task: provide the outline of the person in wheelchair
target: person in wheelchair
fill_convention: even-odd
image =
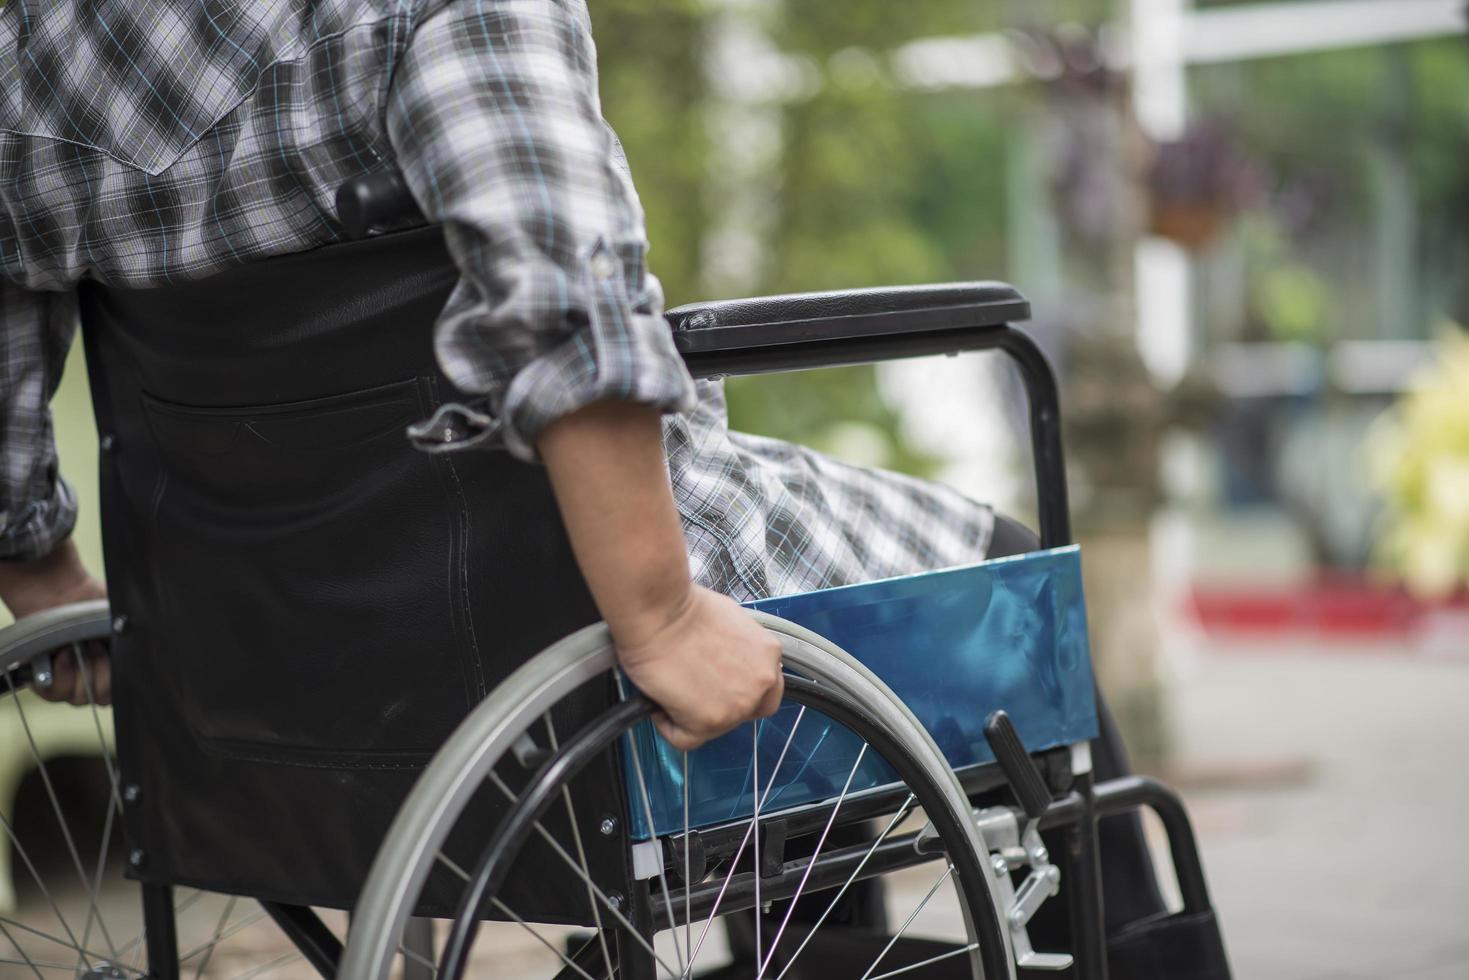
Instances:
[[[81,308],[101,424],[108,577],[120,643],[147,636],[153,687],[137,682],[138,709],[168,699],[195,712],[161,735],[175,772],[235,786],[261,786],[265,762],[342,767],[345,782],[419,759],[523,655],[556,637],[514,625],[508,638],[491,637],[494,595],[518,576],[555,578],[539,565],[538,527],[562,525],[588,596],[543,596],[607,623],[628,678],[658,705],[657,730],[681,751],[776,710],[784,693],[779,646],[736,603],[878,579],[1036,549],[1032,533],[944,486],[841,463],[809,449],[729,430],[720,381],[693,381],[663,318],[661,289],[647,265],[642,211],[620,145],[601,115],[590,17],[583,0],[518,0],[489,4],[241,4],[182,22],[165,5],[133,5],[102,19],[89,5],[67,1],[24,26],[26,4],[11,4],[0,23],[23,86],[0,110],[4,339],[0,368],[0,598],[17,618],[104,593],[70,544],[76,496],[58,474],[48,406]],[[376,236],[349,247],[331,202],[348,178],[398,169],[432,230]],[[1163,909],[1134,817],[1102,822],[1108,923],[1117,927]],[[107,701],[111,680],[105,657],[85,665],[61,653],[47,698]],[[406,677],[390,642],[428,651],[411,667],[437,682],[380,710],[385,676]],[[1125,773],[1123,750],[1106,716],[1094,754],[1099,778]],[[307,737],[300,718],[325,710],[354,718],[340,739]],[[280,675],[237,666],[286,639],[298,658]],[[514,511],[517,492],[548,481],[557,509]],[[382,830],[382,820],[347,834],[362,864]],[[313,855],[334,849],[306,833],[296,855],[308,879]],[[272,328],[284,308],[318,333]],[[418,726],[403,743],[394,710]],[[417,452],[399,449],[410,422]],[[264,624],[241,610],[272,610]]]

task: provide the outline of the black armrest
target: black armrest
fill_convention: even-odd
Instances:
[[[668,311],[665,315],[675,332],[679,350],[688,353],[718,351],[884,335],[1002,325],[1030,318],[1029,304],[1014,287],[999,282],[973,282],[806,293],[685,305]]]
[[[678,348],[696,374],[743,373],[843,364],[972,348],[974,344],[960,341],[961,334],[967,337],[1030,318],[1030,305],[1015,288],[999,282],[972,282],[798,294],[687,305],[666,312]]]
[[[977,336],[1029,318],[1029,303],[1012,286],[996,282],[972,282],[808,293],[687,305],[666,312],[677,347],[696,375],[761,372],[854,363],[988,346]],[[348,237],[357,238],[376,231],[425,222],[400,172],[391,170],[351,179],[339,187],[336,197],[338,216]]]
[[[814,293],[687,305],[666,312],[677,347],[694,377],[703,377],[810,369],[971,350],[1002,349],[1017,363],[1029,398],[1043,547],[1054,547],[1070,541],[1056,380],[1038,345],[1011,323],[1030,319],[1030,304],[1011,286],[993,281]],[[427,223],[400,174],[392,171],[347,180],[338,190],[336,203],[345,234],[351,239],[405,225]]]

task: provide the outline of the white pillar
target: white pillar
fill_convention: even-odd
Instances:
[[[800,77],[802,63],[781,54],[762,30],[759,23],[780,0],[710,0],[718,12],[708,21],[709,53],[706,70],[713,96],[705,118],[711,151],[709,192],[714,198],[710,223],[702,239],[702,289],[710,296],[748,295],[764,277],[768,243],[778,215],[778,182],[773,179],[782,153],[781,102],[811,81]]]
[[[1134,111],[1143,130],[1151,139],[1162,142],[1180,139],[1186,131],[1188,117],[1185,38],[1193,0],[1130,0]],[[1192,270],[1186,250],[1166,238],[1147,236],[1139,239],[1134,256],[1138,352],[1157,382],[1170,386],[1181,378],[1192,354]]]

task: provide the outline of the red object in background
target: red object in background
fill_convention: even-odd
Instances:
[[[1252,588],[1237,586],[1194,586],[1190,593],[1189,612],[1206,632],[1279,636],[1294,635],[1386,640],[1413,637],[1429,617],[1440,612],[1469,613],[1469,595],[1439,603],[1423,603],[1399,590],[1377,587],[1359,578],[1327,577],[1309,585],[1284,588]]]

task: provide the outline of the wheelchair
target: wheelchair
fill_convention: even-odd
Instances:
[[[1017,363],[1028,395],[1040,532],[1019,554],[970,567],[752,604],[782,645],[788,692],[780,713],[685,754],[660,741],[648,721],[655,707],[627,684],[573,560],[543,473],[502,453],[432,454],[410,448],[403,431],[443,402],[447,383],[432,360],[426,333],[458,278],[438,229],[426,226],[396,174],[378,174],[343,185],[337,204],[349,241],[153,290],[81,286],[83,333],[101,445],[100,493],[110,600],[51,611],[0,631],[0,748],[28,762],[50,818],[22,819],[0,779],[0,815],[25,905],[0,889],[0,976],[118,978],[212,976],[657,978],[1010,978],[1035,975],[1222,980],[1230,975],[1189,819],[1176,794],[1148,777],[1096,780],[1088,746],[1098,725],[1075,548],[1071,546],[1055,379],[1035,343],[1018,328],[1029,306],[1013,288],[995,282],[799,295],[678,307],[665,316],[693,376],[708,379],[998,348]],[[1097,821],[1145,806],[1166,830],[1182,906],[1108,935],[1103,916]],[[106,643],[112,656],[114,707],[45,704],[27,689],[51,684],[58,650],[71,650],[90,692],[87,648]],[[82,791],[56,772],[64,756],[89,756],[101,828],[77,821]],[[238,955],[225,947],[259,923],[282,937]],[[1042,948],[1032,935],[1046,919],[1068,948]],[[913,647],[945,658],[914,662]]]

